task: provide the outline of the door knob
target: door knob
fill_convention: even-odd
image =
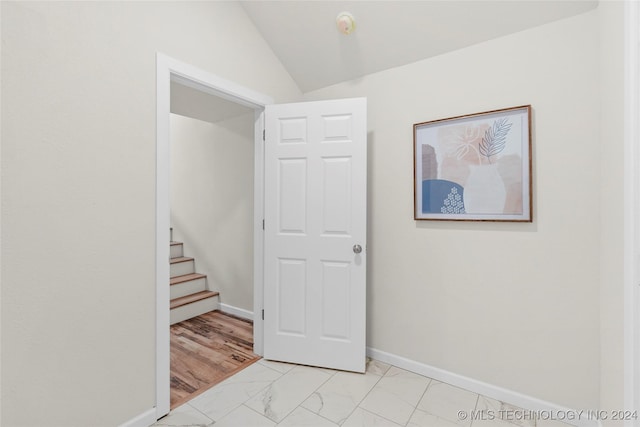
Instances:
[[[353,252],[356,254],[358,254],[362,252],[362,247],[359,245],[357,244],[353,246]]]

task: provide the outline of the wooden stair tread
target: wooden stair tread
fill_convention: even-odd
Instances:
[[[206,278],[206,275],[198,273],[192,273],[188,274],[174,277],[170,279],[170,285],[173,285],[190,281],[202,278]]]
[[[209,298],[214,297],[219,295],[219,292],[207,291],[202,291],[193,294],[171,300],[170,305],[170,310],[190,303]]]
[[[191,257],[176,257],[170,259],[170,263],[172,264],[184,262],[192,261],[195,259]]]

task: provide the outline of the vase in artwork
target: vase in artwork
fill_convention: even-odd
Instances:
[[[485,165],[470,165],[470,173],[465,183],[463,197],[466,214],[498,214],[503,213],[506,199],[506,191],[503,180],[495,164],[487,164]]]

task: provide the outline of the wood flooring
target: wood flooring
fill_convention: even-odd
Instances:
[[[217,311],[213,311],[173,325],[171,327],[170,364],[171,376],[171,410],[193,398],[232,375],[257,361],[260,357],[253,353],[253,325],[251,321],[239,318]]]

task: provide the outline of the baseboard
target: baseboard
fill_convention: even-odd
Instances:
[[[156,408],[151,408],[143,413],[121,424],[119,427],[149,427],[157,421],[156,416]]]
[[[373,348],[367,346],[367,356],[377,360],[443,382],[519,407],[532,412],[532,415],[539,415],[547,419],[555,419],[571,425],[582,427],[601,427],[602,423],[585,411],[576,410],[559,405],[494,385],[402,357]],[[581,419],[569,419],[576,418],[578,414],[582,414]]]
[[[219,310],[225,313],[229,314],[245,319],[253,321],[254,317],[254,313],[250,311],[232,306],[227,304],[219,303]]]

